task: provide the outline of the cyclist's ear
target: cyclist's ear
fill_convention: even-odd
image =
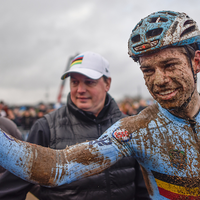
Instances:
[[[194,71],[196,74],[200,72],[200,50],[197,50],[195,53],[194,61],[195,63],[194,67]]]

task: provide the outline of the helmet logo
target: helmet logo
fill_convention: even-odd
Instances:
[[[159,40],[155,40],[153,41],[152,41],[148,43],[143,44],[136,47],[134,47],[134,50],[138,52],[138,51],[142,51],[156,46],[157,45]]]

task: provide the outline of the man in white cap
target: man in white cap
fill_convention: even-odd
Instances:
[[[66,105],[38,120],[32,128],[27,141],[33,143],[48,147],[55,149],[64,149],[68,146],[83,142],[97,139],[108,128],[117,121],[125,116],[119,109],[115,101],[108,93],[110,88],[111,80],[109,65],[108,61],[99,54],[91,52],[84,52],[73,59],[70,66],[70,69],[63,74],[62,79],[70,77],[70,92],[68,96]],[[63,199],[70,200],[136,200],[150,200],[149,196],[145,186],[139,164],[133,157],[127,157],[116,163],[115,165],[101,173],[87,178],[82,179],[71,184],[66,184],[62,186],[51,188],[40,186],[37,195],[42,200],[59,200]],[[18,178],[9,172],[0,181],[0,199],[19,200],[25,199],[27,193],[33,184],[28,183],[23,180]],[[99,144],[105,145],[108,143],[102,139]]]

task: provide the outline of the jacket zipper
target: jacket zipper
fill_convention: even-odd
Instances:
[[[98,136],[101,136],[102,134],[101,130],[101,126],[102,125],[98,124]]]

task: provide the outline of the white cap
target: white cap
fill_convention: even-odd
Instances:
[[[70,69],[63,74],[61,78],[61,79],[65,80],[64,79],[70,76],[70,73],[79,73],[84,75],[92,79],[98,79],[103,76],[110,77],[109,64],[109,62],[104,58],[100,55],[96,53],[88,51],[81,54],[80,54],[73,59],[70,66]]]

